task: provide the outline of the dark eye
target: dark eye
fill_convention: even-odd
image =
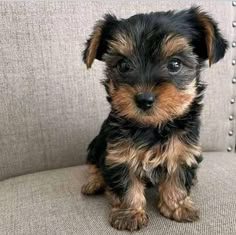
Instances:
[[[175,58],[171,60],[170,60],[167,66],[167,68],[169,72],[169,73],[174,74],[178,73],[181,69],[182,68],[182,64],[180,60],[176,58]]]
[[[121,60],[117,65],[117,69],[118,67],[119,72],[124,73],[128,72],[132,70],[132,68],[128,62],[123,60]]]

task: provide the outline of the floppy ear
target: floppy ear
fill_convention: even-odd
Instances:
[[[87,66],[87,68],[90,68],[94,60],[95,59],[102,60],[102,57],[107,50],[108,48],[108,41],[112,36],[112,32],[118,22],[117,18],[112,15],[108,14],[106,15],[105,15],[103,20],[97,21],[93,29],[93,31],[86,43],[86,47],[84,51],[83,52],[83,60],[84,62]]]
[[[193,42],[192,42],[194,46],[195,52],[199,57],[200,58],[204,60],[208,59],[209,61],[209,66],[213,63],[217,62],[224,57],[227,47],[228,49],[228,44],[227,42],[223,37],[218,28],[217,24],[207,13],[203,11],[198,7],[194,7],[190,9],[190,14],[194,17],[193,22],[195,31],[196,30],[197,30],[197,34],[193,40]]]

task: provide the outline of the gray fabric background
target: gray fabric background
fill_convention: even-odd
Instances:
[[[22,174],[41,170],[75,165],[84,163],[86,148],[89,142],[97,133],[102,122],[108,113],[108,109],[103,88],[99,83],[103,76],[103,64],[97,61],[91,70],[87,71],[81,60],[81,53],[85,41],[90,33],[95,20],[100,19],[105,12],[115,13],[119,17],[127,17],[139,12],[146,12],[171,9],[180,9],[188,7],[196,1],[180,0],[171,1],[141,0],[128,1],[122,0],[100,0],[84,1],[73,1],[17,2],[9,1],[0,3],[0,179]],[[209,83],[205,99],[206,104],[203,115],[203,125],[201,139],[205,151],[226,151],[228,145],[235,146],[235,135],[229,138],[228,131],[236,125],[228,120],[235,106],[230,104],[230,99],[236,94],[231,82],[234,72],[231,61],[235,53],[235,49],[230,48],[224,60],[204,72],[203,80]],[[210,0],[197,2],[217,20],[224,35],[231,42],[235,34],[231,21],[235,18],[235,12],[230,1],[220,1]]]
[[[7,180],[0,183],[0,235],[100,235],[109,234],[118,235],[131,234],[128,232],[121,232],[114,229],[108,224],[108,216],[110,209],[108,202],[104,196],[95,196],[87,197],[80,194],[81,185],[86,181],[87,176],[84,166],[66,168],[27,175]],[[217,152],[215,153],[205,153],[205,159],[202,163],[199,173],[199,183],[193,188],[192,195],[201,212],[201,217],[200,221],[192,223],[178,223],[167,219],[161,216],[157,210],[157,197],[153,188],[147,192],[149,222],[148,227],[132,234],[156,235],[236,235],[236,215],[235,217],[236,205],[235,201],[236,189],[235,181],[236,175],[236,163],[234,154],[221,153]]]

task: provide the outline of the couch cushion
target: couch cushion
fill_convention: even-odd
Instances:
[[[80,194],[80,188],[87,178],[86,167],[84,166],[73,167],[42,172],[10,179],[0,183],[0,234],[18,235],[47,234],[71,234],[91,235],[114,234],[131,234],[126,232],[119,232],[110,227],[108,223],[108,215],[110,207],[104,196],[93,196],[87,197]],[[205,158],[199,171],[199,183],[195,186],[192,194],[201,211],[201,220],[192,224],[178,223],[167,219],[159,215],[156,208],[156,196],[153,189],[149,189],[147,193],[148,201],[148,211],[150,219],[148,227],[134,234],[172,234],[177,235],[207,234],[212,235],[216,234],[227,235],[236,234],[236,201],[235,197],[236,193],[236,187],[235,183],[236,173],[236,155],[215,152],[213,153],[205,153]]]
[[[112,5],[110,0],[102,0],[84,1],[36,1],[1,1],[0,6],[0,41],[1,45],[0,68],[0,111],[1,115],[0,136],[0,180],[21,174],[48,169],[75,165],[84,163],[87,145],[97,132],[109,109],[105,96],[104,90],[99,81],[104,78],[103,63],[96,61],[93,68],[88,72],[82,61],[81,55],[86,39],[91,32],[93,24],[107,12],[115,13],[119,17],[127,17],[136,13],[174,9],[183,9],[195,4],[196,0],[174,0],[170,1],[162,0],[137,0],[129,1],[125,0],[113,1]],[[206,105],[203,116],[203,126],[201,138],[204,150],[209,151],[225,151],[228,145],[233,145],[235,141],[234,136],[228,136],[228,132],[234,123],[227,118],[233,113],[233,106],[229,104],[233,95],[232,85],[233,67],[231,63],[232,55],[231,48],[223,60],[205,71],[203,78],[209,84],[205,101]],[[231,42],[234,11],[231,1],[200,0],[196,2],[206,10],[210,12],[218,22],[226,38]]]

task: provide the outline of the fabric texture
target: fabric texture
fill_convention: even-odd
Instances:
[[[102,122],[109,112],[109,107],[106,101],[105,92],[100,82],[104,77],[104,64],[96,61],[92,69],[88,71],[82,62],[81,55],[86,39],[90,33],[95,22],[108,12],[113,13],[120,17],[128,17],[136,13],[145,12],[187,8],[197,2],[192,0],[174,1],[139,0],[129,1],[101,0],[79,1],[8,1],[0,2],[0,147],[0,180],[13,176],[48,169],[75,165],[84,163],[87,145],[97,133]],[[203,126],[201,134],[201,141],[205,151],[226,151],[227,147],[235,145],[235,135],[229,136],[228,131],[233,128],[233,121],[229,121],[229,115],[233,113],[233,107],[230,103],[230,99],[235,95],[232,87],[233,67],[231,62],[233,52],[231,48],[223,60],[205,71],[202,79],[209,84],[205,98],[205,107],[203,115]],[[232,38],[232,20],[234,16],[234,11],[231,1],[211,1],[196,1],[217,20],[225,37],[231,42]]]
[[[128,232],[121,232],[114,229],[108,224],[108,217],[110,210],[110,206],[104,195],[87,197],[80,194],[81,185],[87,180],[87,172],[85,166],[74,167],[42,172],[18,177],[7,180],[0,183],[0,235],[65,235],[81,234],[79,235],[131,234]],[[235,155],[225,153],[213,152],[204,154],[205,158],[201,165],[198,176],[199,183],[193,188],[192,196],[200,209],[201,215],[200,221],[192,223],[178,223],[167,219],[161,216],[157,210],[157,196],[154,189],[148,189],[147,194],[148,213],[150,220],[148,226],[134,234],[143,234],[152,235],[156,234],[179,235],[187,234],[190,235],[236,235],[236,205],[235,201],[236,189],[235,181],[236,175],[236,166]]]

